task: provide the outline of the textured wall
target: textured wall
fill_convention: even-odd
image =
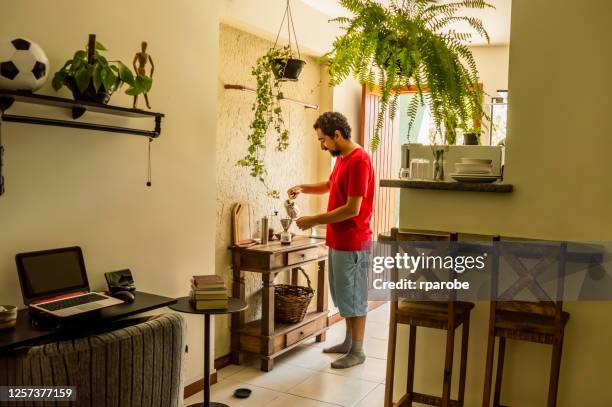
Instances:
[[[223,276],[227,282],[231,283],[230,253],[227,249],[231,242],[231,207],[237,201],[250,202],[256,220],[277,209],[283,215],[282,201],[267,197],[265,188],[255,179],[249,176],[248,170],[235,165],[236,161],[244,156],[248,144],[246,138],[253,115],[251,108],[256,96],[252,93],[224,89],[223,84],[239,84],[254,87],[255,81],[250,72],[257,58],[264,53],[274,44],[268,41],[226,25],[221,25],[220,32],[219,78],[218,87],[218,125],[215,148],[220,152],[216,159],[217,198],[216,253],[216,273]],[[321,110],[317,111],[283,101],[283,116],[290,133],[290,146],[285,152],[279,153],[274,150],[275,133],[269,132],[266,156],[269,183],[285,197],[285,191],[294,184],[318,181],[324,171],[319,169],[330,161],[319,148],[312,125]],[[321,83],[321,68],[313,58],[302,55],[307,63],[298,82],[283,83],[283,92],[288,97],[318,104],[322,93],[329,92],[328,88]],[[259,274],[247,273],[247,294],[249,305],[247,320],[259,319],[261,310],[261,280]],[[216,328],[216,357],[227,354],[230,349],[229,317],[218,317]],[[315,212],[320,206],[321,199],[303,196],[297,202],[305,214]],[[283,275],[279,275],[276,282],[282,282]],[[310,278],[315,285],[316,278]]]

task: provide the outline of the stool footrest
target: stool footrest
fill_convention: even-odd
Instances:
[[[412,402],[424,404],[432,406],[442,406],[442,401],[441,397],[425,394],[414,392],[412,394]],[[399,400],[394,406],[401,407],[407,405],[408,394],[407,394]],[[451,399],[448,407],[463,407],[463,403],[456,400]]]

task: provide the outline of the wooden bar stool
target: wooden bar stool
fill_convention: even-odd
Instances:
[[[555,407],[556,405],[564,332],[565,327],[569,319],[569,313],[562,310],[567,243],[554,243],[533,242],[529,243],[507,242],[501,243],[499,236],[494,238],[492,274],[490,315],[486,364],[485,369],[485,383],[482,407],[490,407],[493,372],[494,352],[496,337],[499,337],[495,386],[492,406],[501,407],[501,391],[505,352],[506,339],[512,339],[553,345],[553,350],[547,403],[547,407]],[[552,299],[539,283],[537,277],[543,273],[556,266],[556,299]],[[519,278],[499,295],[500,262],[508,265]],[[535,297],[539,301],[511,301],[524,290],[529,290],[531,296]],[[521,259],[540,259],[531,269],[527,268]]]
[[[442,407],[457,406],[463,406],[466,375],[470,312],[475,304],[455,301],[455,294],[453,290],[446,301],[415,301],[399,300],[394,295],[390,302],[390,310],[389,335],[385,392],[385,407],[398,406],[412,406],[413,402]],[[423,327],[446,330],[445,366],[444,364],[442,397],[414,392],[415,355],[417,327]],[[410,326],[407,383],[407,392],[397,403],[393,404],[393,383],[395,367],[395,359],[397,335],[397,324],[405,324]],[[443,233],[391,230],[390,237],[382,243],[389,243],[394,246],[392,252],[397,253],[400,248],[410,255],[419,255],[413,246],[415,242],[456,242],[459,236],[455,233]],[[462,336],[459,387],[457,400],[451,400],[451,386],[455,331],[462,324]],[[429,255],[448,255],[448,251],[444,247],[439,250],[433,250]],[[397,282],[397,270],[393,269],[393,277]],[[402,242],[411,242],[402,246]]]

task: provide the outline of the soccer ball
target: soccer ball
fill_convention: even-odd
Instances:
[[[19,38],[8,38],[0,39],[0,89],[10,90],[35,91],[39,89],[44,85],[48,78],[50,68],[47,56],[39,45],[27,39],[21,37]]]

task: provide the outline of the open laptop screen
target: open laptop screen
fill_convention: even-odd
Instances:
[[[65,248],[17,254],[16,259],[20,282],[25,303],[29,304],[34,301],[73,292],[89,290],[82,252],[79,247]]]

